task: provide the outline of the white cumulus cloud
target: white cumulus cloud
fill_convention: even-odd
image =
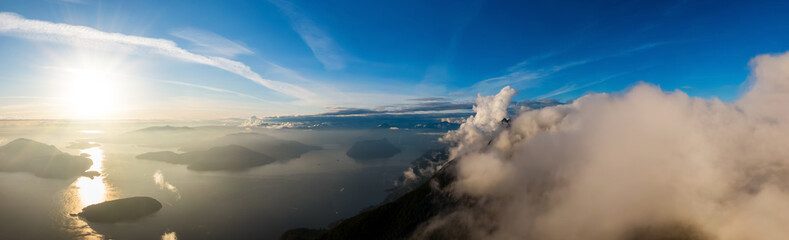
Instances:
[[[685,234],[693,239],[789,239],[789,164],[789,106],[783,103],[789,102],[789,54],[765,55],[753,59],[753,80],[751,88],[741,99],[732,102],[692,97],[680,91],[665,92],[657,86],[642,83],[622,94],[594,94],[585,96],[569,104],[522,112],[513,117],[509,124],[499,124],[506,115],[506,101],[513,93],[506,88],[495,96],[477,98],[477,116],[471,117],[456,131],[449,133],[444,139],[451,142],[457,180],[445,190],[455,196],[473,197],[479,200],[450,214],[441,214],[422,226],[415,236],[423,237],[440,230],[457,231],[467,229],[471,239],[656,239],[655,235]]]

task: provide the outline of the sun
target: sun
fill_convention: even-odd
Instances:
[[[78,68],[70,69],[68,76],[65,81],[63,98],[65,106],[65,115],[80,119],[104,119],[110,117],[116,111],[119,91],[116,80],[111,73],[98,68],[89,67]]]
[[[61,52],[53,52],[49,59],[50,63],[43,67],[49,71],[52,84],[49,88],[52,99],[50,106],[53,110],[53,115],[63,119],[88,120],[110,120],[124,117],[133,106],[134,102],[132,101],[134,82],[139,79],[135,73],[139,62],[129,57],[129,53],[121,52],[106,52],[93,49],[75,48]]]

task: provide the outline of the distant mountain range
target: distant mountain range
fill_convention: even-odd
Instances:
[[[142,133],[159,132],[184,132],[192,131],[196,130],[194,128],[183,126],[185,127],[178,127],[167,125],[163,126],[154,126],[141,129],[133,131],[134,132]]]
[[[135,144],[146,147],[165,148],[171,148],[180,147],[186,144],[198,141],[203,141],[214,138],[220,137],[231,131],[238,131],[237,127],[213,126],[191,127],[178,127],[166,125],[164,126],[157,126],[149,127],[127,132],[121,134],[95,139],[96,142],[106,143],[127,144]]]

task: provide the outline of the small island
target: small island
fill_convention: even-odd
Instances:
[[[24,138],[20,138],[0,147],[0,172],[29,172],[39,177],[48,178],[67,178],[80,176],[93,165],[93,161],[85,156],[76,156],[61,152],[56,147]]]
[[[187,169],[198,171],[229,170],[239,170],[272,163],[275,159],[264,154],[256,152],[238,145],[226,145],[228,146],[216,147],[203,151],[194,151],[180,154],[169,151],[144,153],[135,158],[166,162],[176,164],[183,164],[187,165]]]
[[[401,151],[391,143],[385,138],[377,140],[365,140],[356,142],[348,151],[346,155],[356,160],[361,160],[382,159],[389,158],[395,155]]]
[[[158,211],[162,208],[162,204],[155,199],[148,197],[129,197],[131,198],[126,198],[108,201],[96,204],[90,205],[82,209],[82,212],[77,215],[91,222],[109,223],[135,220],[154,213]]]
[[[211,141],[196,144],[182,148],[182,150],[199,150],[206,149],[210,146],[219,146],[227,144],[235,144],[272,157],[277,160],[286,160],[300,157],[301,155],[310,151],[322,149],[321,147],[308,145],[297,141],[289,140],[284,140],[267,134],[251,132],[245,132],[230,134],[225,136]]]

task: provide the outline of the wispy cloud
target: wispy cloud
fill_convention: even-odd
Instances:
[[[71,3],[82,4],[86,4],[86,1],[82,0],[60,0],[60,2]]]
[[[651,49],[657,47],[670,44],[677,43],[673,41],[664,41],[662,42],[655,42],[643,44],[632,48],[627,49],[618,54],[613,55],[603,58],[615,57],[619,57],[624,56],[635,53]]]
[[[164,39],[149,38],[102,31],[88,27],[27,19],[15,13],[1,12],[0,17],[0,33],[29,39],[83,46],[118,46],[133,50],[143,50],[137,52],[148,52],[181,60],[210,66],[222,69],[238,75],[273,90],[290,96],[303,99],[311,97],[316,94],[301,87],[291,84],[262,78],[259,74],[251,70],[249,66],[242,63],[221,57],[206,56],[193,53],[179,47],[172,41]]]
[[[586,59],[570,62],[543,68],[530,68],[530,65],[536,60],[529,60],[523,61],[514,66],[508,68],[509,72],[508,74],[502,76],[486,79],[476,83],[470,88],[474,92],[482,92],[499,89],[505,86],[512,86],[518,88],[528,87],[532,80],[535,80],[547,77],[565,69],[586,64],[593,60]],[[543,59],[546,57],[541,57],[538,59]]]
[[[323,64],[325,69],[330,70],[340,70],[346,67],[346,58],[341,54],[341,50],[330,36],[317,26],[310,18],[299,12],[297,7],[293,3],[282,0],[270,0],[270,2],[279,8],[289,20],[292,27],[300,36],[303,40],[310,48],[317,59]]]
[[[549,52],[551,53],[547,53],[534,56],[526,59],[508,68],[508,71],[512,72],[520,69],[528,65],[534,64],[534,63],[554,56],[558,53],[554,52]]]
[[[191,28],[186,28],[173,31],[170,34],[176,37],[184,39],[195,45],[194,51],[213,55],[217,55],[231,58],[240,55],[249,55],[254,53],[254,52],[242,45],[219,35],[213,32]]]
[[[507,74],[500,76],[486,79],[476,83],[468,89],[473,92],[484,92],[497,90],[509,85],[518,88],[529,87],[533,81],[545,78],[564,70],[583,65],[608,59],[628,56],[639,52],[644,51],[660,46],[676,43],[668,41],[656,42],[648,43],[629,48],[607,55],[578,60],[568,62],[547,67],[534,67],[534,65],[538,65],[540,61],[546,60],[555,57],[557,53],[551,53],[534,56],[507,68]],[[560,94],[565,93],[560,91],[573,91],[580,87],[586,87],[583,85],[570,84],[559,89]],[[550,95],[552,92],[539,97],[542,98],[555,96],[559,94]]]
[[[180,199],[182,197],[181,196],[177,188],[173,185],[166,181],[165,180],[161,170],[157,170],[154,174],[153,177],[155,184],[161,188],[159,189],[165,189],[175,194],[176,200]]]
[[[261,98],[246,94],[230,90],[208,86],[201,85],[183,82],[177,81],[162,81],[166,83],[178,85],[202,89],[216,92],[232,94],[238,96],[248,98],[269,102],[269,101]]]
[[[599,81],[595,81],[580,85],[576,83],[571,83],[563,86],[559,88],[545,94],[535,97],[535,99],[545,99],[571,92],[598,84],[603,82],[606,80],[597,80]]]
[[[470,89],[471,92],[483,92],[498,89],[504,86],[511,85],[517,85],[528,81],[537,79],[542,78],[546,76],[550,73],[542,69],[534,70],[530,70],[523,69],[514,71],[502,76],[490,78],[481,81],[474,84]]]
[[[50,97],[32,96],[0,96],[0,99],[58,99],[56,98]]]
[[[621,73],[614,74],[598,80],[582,84],[576,83],[571,83],[563,86],[559,88],[545,94],[535,97],[535,99],[546,99],[550,98],[567,93],[582,89],[596,85],[614,78],[616,78],[632,72],[623,72]]]
[[[325,116],[333,116],[356,115],[365,115],[388,114],[411,114],[423,112],[431,113],[449,111],[469,111],[472,109],[473,103],[467,102],[463,103],[443,102],[426,102],[414,105],[392,106],[385,106],[377,108],[336,108],[332,111],[323,113],[316,115]]]
[[[450,99],[443,97],[421,97],[419,98],[407,99],[408,101],[425,102],[433,102],[446,101]]]

